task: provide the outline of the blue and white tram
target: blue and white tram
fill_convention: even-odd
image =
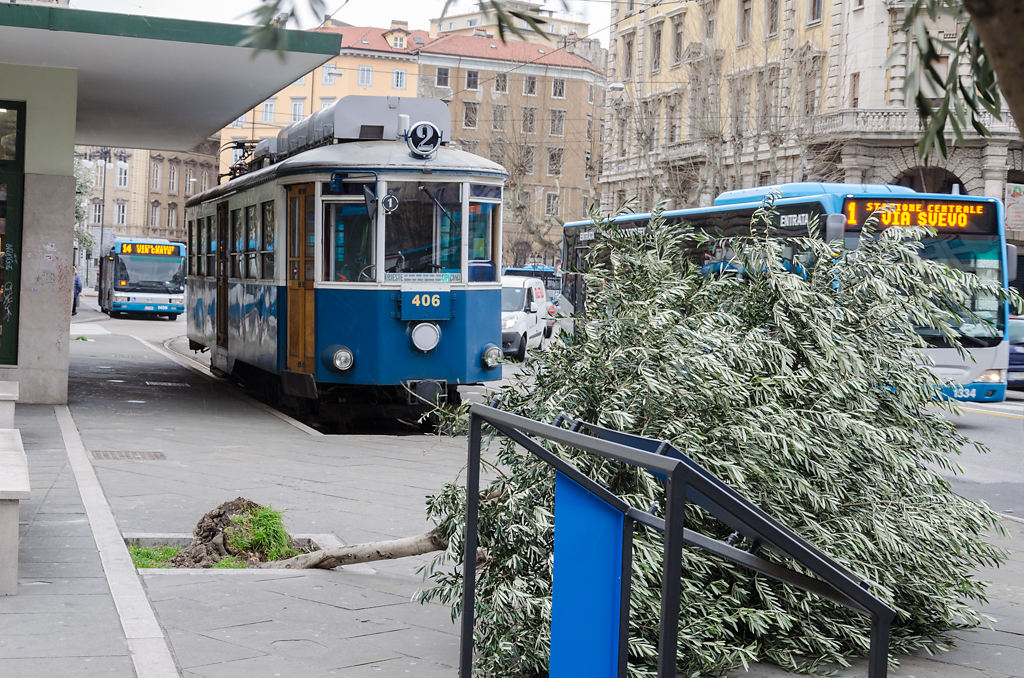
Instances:
[[[188,336],[193,350],[210,349],[212,369],[251,383],[257,381],[288,396],[317,401],[332,417],[352,418],[366,405],[379,414],[400,415],[442,398],[457,398],[456,386],[501,378],[500,286],[502,187],[507,175],[503,167],[484,158],[446,146],[451,124],[447,105],[437,99],[349,96],[259,144],[248,172],[192,198],[185,208],[191,246],[188,282]]]

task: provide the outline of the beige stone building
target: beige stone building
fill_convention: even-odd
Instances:
[[[904,3],[873,0],[699,0],[653,4],[628,1],[612,4],[608,78],[613,85],[606,116],[610,132],[604,154],[602,206],[609,211],[628,196],[638,196],[645,207],[664,197],[675,207],[708,204],[713,196],[725,189],[806,180],[902,184],[925,190],[1006,197],[1007,184],[1024,184],[1024,152],[1019,131],[1006,113],[1001,121],[989,120],[990,139],[969,132],[962,147],[954,149],[947,160],[924,163],[915,155],[920,128],[914,103],[903,92],[905,77],[917,59],[913,38],[901,29]],[[936,29],[951,35],[958,29],[951,22]],[[1015,231],[1018,243],[1024,231]]]
[[[78,266],[92,284],[97,259],[101,250],[109,247],[117,237],[165,238],[173,241],[186,242],[184,222],[184,204],[189,197],[217,184],[217,161],[218,137],[212,137],[190,152],[179,152],[85,146],[76,147],[75,156],[90,175],[92,186],[90,195],[81,197],[85,203],[85,223],[78,226],[88,228],[95,242],[91,261],[86,261],[86,252],[78,252]]]
[[[435,35],[452,34],[470,35],[483,34],[498,36],[496,14],[491,10],[479,10],[449,15],[431,20],[431,33]],[[552,36],[587,35],[588,29],[587,23],[565,13],[543,8],[542,3],[533,3],[520,0],[505,0],[502,4],[506,11],[523,11],[543,19],[544,23],[540,25],[543,31]],[[527,38],[533,30],[524,19],[514,19],[514,24]],[[518,37],[507,34],[507,38]]]
[[[460,147],[503,164],[509,171],[503,220],[505,265],[518,265],[528,262],[552,264],[560,252],[560,230],[563,222],[584,215],[589,205],[598,201],[597,171],[600,160],[600,125],[604,85],[603,73],[589,61],[551,45],[499,40],[482,36],[444,35],[420,48],[420,96],[437,97],[449,102],[453,123],[453,139]]]

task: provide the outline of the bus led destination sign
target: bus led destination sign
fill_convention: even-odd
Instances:
[[[953,231],[965,233],[996,233],[996,207],[995,203],[958,200],[943,200],[887,198],[846,198],[843,208],[848,229],[858,230],[874,212],[882,226],[917,226],[934,228],[940,231]]]
[[[121,243],[119,254],[126,254],[155,255],[162,256],[172,256],[179,255],[179,245],[173,244],[133,243]]]

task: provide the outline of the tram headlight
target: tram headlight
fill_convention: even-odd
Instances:
[[[414,346],[419,350],[423,352],[428,352],[434,349],[439,343],[441,335],[440,329],[436,324],[428,322],[424,322],[415,325],[412,329],[411,334],[411,339]]]
[[[502,362],[503,354],[501,349],[493,344],[489,344],[485,348],[481,356],[482,363],[488,368],[492,368],[498,366]]]
[[[336,369],[343,372],[351,369],[354,364],[354,356],[351,350],[346,347],[342,347],[335,351],[332,357],[332,363]]]
[[[978,377],[977,381],[981,383],[1000,383],[1006,380],[1003,371],[998,369],[990,369],[985,371]]]

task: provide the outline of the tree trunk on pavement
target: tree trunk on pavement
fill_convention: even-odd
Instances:
[[[1024,127],[1024,54],[1020,47],[1021,34],[1024,29],[1024,4],[1019,0],[963,0],[964,6],[970,15],[998,78],[998,83],[1017,126]]]
[[[260,567],[274,569],[332,569],[340,566],[426,554],[447,548],[448,544],[440,535],[439,530],[436,528],[425,534],[392,540],[352,545],[306,553],[285,560],[260,563]]]

